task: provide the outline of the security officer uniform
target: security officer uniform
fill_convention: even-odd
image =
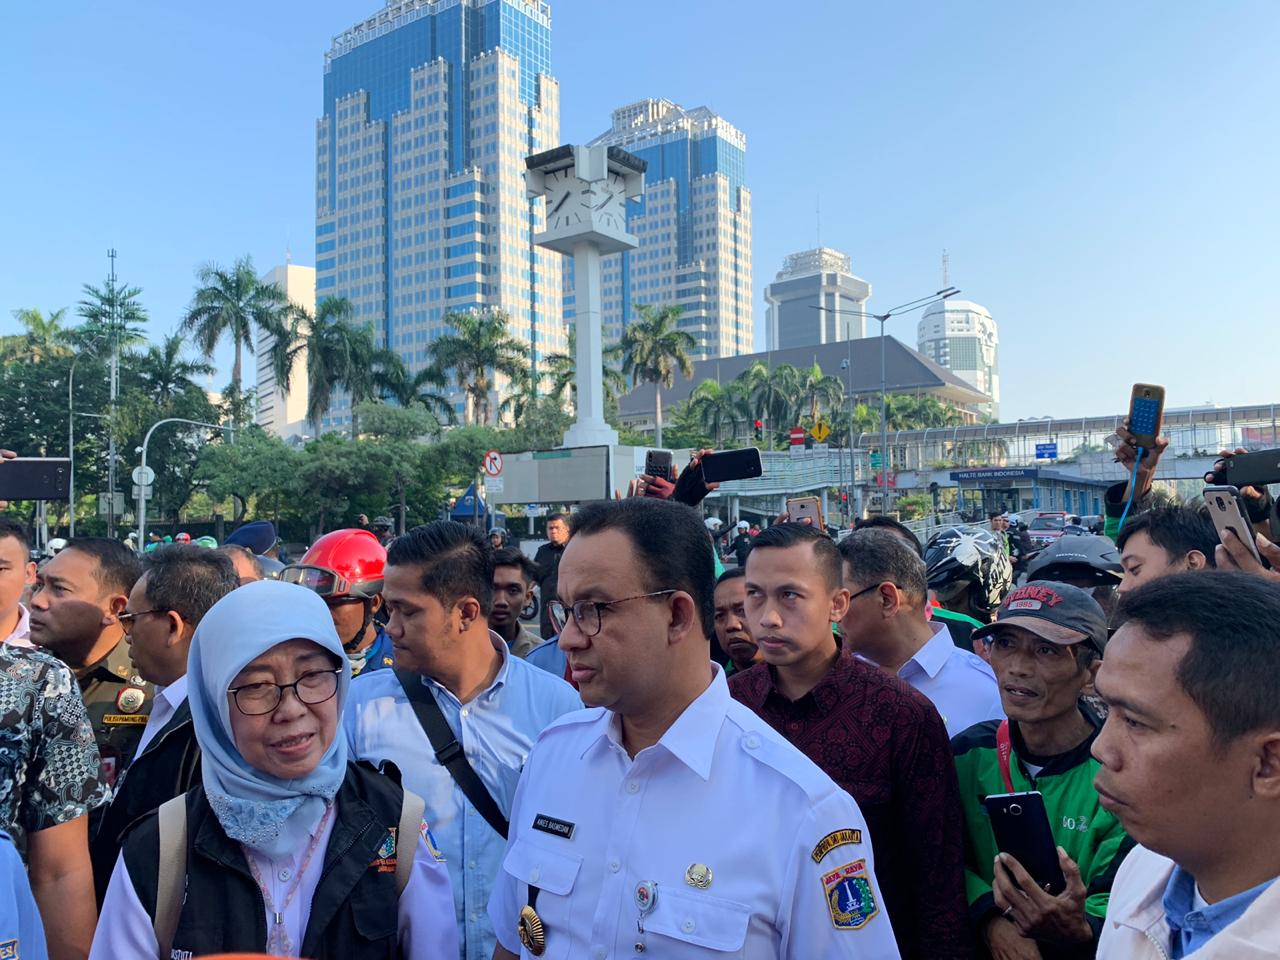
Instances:
[[[528,757],[513,805],[508,843],[490,902],[489,914],[501,946],[521,957],[610,959],[648,954],[666,960],[739,957],[803,960],[870,957],[893,960],[900,956],[876,881],[870,836],[855,800],[746,707],[732,700],[719,666],[711,682],[656,743],[631,758],[623,748],[620,717],[602,707],[568,714],[546,729]],[[749,797],[757,816],[752,830],[723,831],[723,811]]]
[[[138,675],[129,656],[128,642],[123,637],[105,658],[87,669],[79,678],[81,692],[101,755],[104,781],[113,786],[131,762],[146,725],[154,696],[154,687]]]

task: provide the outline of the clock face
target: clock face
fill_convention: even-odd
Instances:
[[[590,208],[584,195],[584,185],[569,169],[552,172],[546,176],[546,221],[548,229],[559,229],[585,222],[590,217]]]
[[[592,213],[601,224],[617,230],[624,230],[626,226],[625,201],[625,184],[622,177],[615,173],[610,173],[605,180],[595,183],[589,197]]]

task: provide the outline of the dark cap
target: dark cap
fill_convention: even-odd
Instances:
[[[241,526],[226,537],[224,544],[240,545],[246,547],[256,554],[264,554],[277,544],[277,535],[275,525],[270,521],[261,520],[248,523]]]
[[[1107,625],[1105,615],[1101,607],[1088,591],[1068,584],[1048,581],[1034,581],[1016,588],[1007,595],[998,610],[996,621],[973,632],[974,639],[991,635],[1004,626],[1019,627],[1055,644],[1064,645],[1087,643],[1100,653],[1104,650],[1107,637]]]

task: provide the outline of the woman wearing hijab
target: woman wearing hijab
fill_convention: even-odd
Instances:
[[[245,584],[211,607],[195,633],[189,656],[189,698],[197,739],[202,750],[202,784],[167,808],[140,821],[128,836],[111,878],[90,960],[188,957],[235,951],[308,958],[453,960],[459,952],[449,876],[424,821],[408,834],[397,826],[421,804],[387,776],[349,762],[339,720],[350,682],[350,670],[327,608],[318,594],[298,585],[268,580]],[[185,809],[185,844],[169,823]],[[411,871],[399,861],[412,856]]]

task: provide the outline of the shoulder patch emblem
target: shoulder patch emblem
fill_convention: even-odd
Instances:
[[[865,860],[857,860],[837,868],[821,877],[832,923],[837,929],[854,930],[863,928],[879,911],[872,888]]]
[[[20,960],[19,947],[19,941],[15,939],[0,942],[0,960]]]
[[[423,820],[420,826],[420,834],[428,850],[436,861],[442,863],[446,861],[445,857],[428,826],[427,822]]]
[[[844,828],[830,833],[821,839],[813,850],[811,856],[814,862],[818,863],[834,848],[845,845],[860,845],[862,841],[862,831],[858,829]]]
[[[128,686],[119,693],[116,699],[117,710],[125,714],[136,714],[144,705],[146,697],[144,689],[133,686]]]
[[[375,870],[379,873],[395,873],[397,861],[396,853],[397,847],[396,836],[397,828],[390,828],[388,834],[375,853],[375,857],[370,864],[370,868]]]

